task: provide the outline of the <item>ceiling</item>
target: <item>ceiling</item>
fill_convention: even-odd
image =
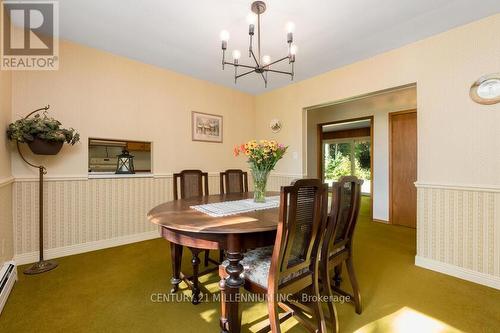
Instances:
[[[325,125],[322,126],[322,132],[335,132],[345,130],[357,129],[371,127],[371,120],[367,119],[363,120],[353,121],[340,123]]]
[[[246,17],[250,10],[251,0],[185,0],[181,1],[151,0],[102,0],[98,1],[80,0],[60,0],[60,37],[140,61],[241,90],[248,93],[257,94],[290,84],[290,78],[276,74],[269,74],[269,86],[265,88],[261,76],[253,75],[241,78],[235,86],[232,67],[221,70],[221,54],[219,32],[225,28],[231,35],[228,45],[228,56],[234,48],[242,51],[241,63],[247,63],[251,60],[244,56],[248,46],[248,39]],[[287,54],[285,23],[290,20],[296,24],[295,41],[298,47],[295,82],[401,46],[466,23],[500,12],[500,1],[495,0],[326,0],[267,0],[267,9],[262,18],[262,42],[263,54],[269,54],[274,60]]]

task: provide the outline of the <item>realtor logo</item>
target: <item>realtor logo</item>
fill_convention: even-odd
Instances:
[[[59,61],[58,56],[58,2],[54,1],[13,1],[7,0],[1,2],[1,24],[2,28],[1,39],[1,70],[57,70]]]

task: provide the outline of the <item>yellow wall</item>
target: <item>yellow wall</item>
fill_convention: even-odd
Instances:
[[[11,170],[10,145],[5,135],[6,126],[10,123],[11,115],[11,72],[0,71],[0,158],[0,265],[7,260],[11,260],[13,256],[13,235],[12,212],[12,187]]]
[[[473,102],[468,95],[470,86],[480,75],[500,71],[500,44],[498,34],[500,27],[500,14],[449,31],[377,56],[256,97],[256,111],[257,137],[271,137],[268,125],[272,118],[282,119],[284,128],[275,137],[291,146],[290,151],[299,153],[299,157],[296,161],[290,153],[278,166],[279,172],[306,173],[305,147],[303,141],[305,123],[303,112],[304,108],[411,83],[417,83],[418,99],[418,181],[445,183],[474,184],[479,185],[500,184],[500,140],[494,140],[500,136],[500,104],[492,106],[482,106]]]
[[[153,141],[153,169],[156,174],[172,173],[185,168],[197,168],[210,172],[217,172],[226,168],[245,167],[245,161],[232,157],[232,146],[254,137],[254,97],[237,91],[170,71],[151,66],[101,51],[68,42],[62,41],[60,45],[60,67],[58,71],[29,71],[12,73],[13,118],[16,119],[35,109],[50,103],[52,114],[66,126],[77,128],[82,137],[81,143],[73,147],[65,145],[62,152],[57,156],[42,158],[29,156],[47,165],[49,176],[83,176],[87,174],[87,138],[92,137]],[[191,114],[193,110],[201,112],[224,115],[224,144],[191,142]],[[13,172],[15,177],[25,177],[36,176],[36,170],[28,167],[13,153]]]
[[[1,70],[0,73],[0,124],[2,131],[0,138],[0,180],[11,177],[10,151],[11,147],[9,142],[7,139],[4,131],[6,130],[9,123],[11,119],[11,74],[9,71],[5,71]]]

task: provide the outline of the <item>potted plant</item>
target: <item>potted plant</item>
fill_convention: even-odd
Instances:
[[[234,155],[237,156],[241,153],[247,157],[254,183],[254,201],[260,203],[265,202],[265,196],[267,184],[267,179],[269,174],[274,168],[276,164],[284,155],[288,147],[278,143],[274,140],[260,140],[258,143],[256,140],[252,140],[239,146],[235,146],[234,151]]]
[[[72,128],[66,129],[61,127],[62,124],[57,120],[48,116],[45,111],[41,114],[37,114],[31,117],[30,116],[16,121],[8,126],[7,133],[9,140],[28,144],[33,153],[41,155],[56,155],[61,149],[64,142],[73,145],[79,141],[80,137],[78,133]]]

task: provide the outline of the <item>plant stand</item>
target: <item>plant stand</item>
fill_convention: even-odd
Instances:
[[[43,175],[47,173],[45,166],[36,166],[31,164],[26,161],[22,155],[21,156],[26,163],[34,167],[38,167],[39,171],[39,262],[35,263],[30,267],[24,270],[24,274],[31,275],[37,274],[52,270],[58,266],[57,262],[53,261],[44,260],[43,239],[43,213],[44,209],[43,202]],[[21,153],[18,146],[19,153]]]
[[[52,270],[58,266],[57,262],[50,260],[44,260],[43,237],[44,232],[43,221],[44,210],[43,189],[43,178],[47,171],[45,167],[41,165],[36,165],[27,161],[25,157],[22,154],[20,149],[19,142],[16,142],[18,151],[21,157],[25,163],[32,167],[39,169],[39,261],[35,263],[30,267],[24,270],[24,274],[31,275],[38,274]],[[38,109],[32,112],[25,117],[26,118],[36,112],[49,109],[49,106]]]

